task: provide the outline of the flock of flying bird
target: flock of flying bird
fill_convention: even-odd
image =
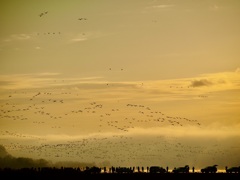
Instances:
[[[32,145],[16,142],[9,142],[5,147],[12,152],[16,151],[21,152],[23,156],[34,155],[37,157],[43,157],[48,159],[61,160],[67,159],[74,161],[78,160],[81,162],[93,162],[99,165],[99,164],[104,163],[108,165],[115,165],[113,166],[123,165],[132,166],[146,164],[152,165],[160,162],[165,164],[171,160],[176,163],[176,162],[186,160],[194,154],[198,154],[198,156],[204,155],[209,157],[209,161],[215,161],[215,157],[223,156],[230,153],[223,151],[222,147],[213,147],[201,145],[190,145],[177,138],[157,136],[145,139],[146,138],[139,138],[121,135],[114,135],[111,137],[105,137],[97,136],[85,138],[78,140],[71,140],[51,143],[35,137],[24,137],[40,142],[38,145],[30,144]],[[2,138],[6,135],[14,135],[10,132],[1,132]]]
[[[160,136],[152,139],[147,142],[127,134],[137,127],[144,127],[187,126],[185,125],[202,126],[198,120],[194,120],[184,117],[170,115],[159,110],[143,104],[127,103],[121,103],[113,101],[110,105],[102,102],[90,101],[81,101],[82,97],[79,97],[79,93],[68,91],[70,90],[52,89],[52,91],[43,90],[35,93],[34,90],[22,91],[14,91],[10,94],[6,95],[0,104],[0,120],[9,123],[24,123],[30,127],[46,130],[50,128],[55,132],[60,133],[64,133],[66,129],[76,129],[80,131],[88,128],[100,135],[95,137],[91,137],[79,140],[71,140],[61,143],[47,143],[47,140],[38,136],[32,136],[14,132],[10,130],[0,131],[1,137],[10,136],[18,138],[37,140],[40,144],[36,145],[28,145],[13,143],[9,144],[5,144],[6,148],[15,151],[21,152],[26,155],[31,154],[35,154],[39,157],[56,158],[66,158],[73,159],[77,157],[82,160],[87,161],[93,160],[97,162],[108,160],[118,163],[128,163],[136,161],[141,157],[141,163],[150,158],[164,158],[161,154],[167,153],[171,150],[177,150],[175,154],[177,159],[183,159],[186,154],[197,153],[204,153],[203,148],[189,147],[180,143],[176,144],[174,140],[164,138]],[[112,132],[112,137],[104,137],[104,133]],[[74,105],[71,105],[73,98],[76,101]],[[180,151],[185,151],[183,156]]]
[[[47,32],[39,33],[38,31],[37,35],[39,36],[40,35],[59,35],[62,33],[60,32]],[[45,17],[48,13],[48,11],[46,11],[39,14],[39,16],[41,19],[44,15]],[[85,21],[88,19],[84,17],[82,17],[77,19],[80,21]]]
[[[193,153],[210,153],[204,151],[204,147],[198,146],[193,147],[179,142],[177,144],[175,139],[167,139],[161,136],[146,140],[140,138],[128,136],[128,132],[137,127],[162,127],[166,126],[179,127],[188,125],[201,126],[200,122],[186,117],[175,116],[167,114],[162,111],[143,104],[137,104],[129,102],[125,104],[113,103],[111,107],[101,102],[91,101],[82,103],[78,103],[71,109],[68,108],[70,99],[79,99],[78,95],[68,91],[63,91],[59,89],[59,91],[54,90],[50,91],[40,91],[36,92],[30,91],[15,91],[5,97],[0,104],[0,117],[1,121],[15,123],[24,122],[27,124],[34,124],[37,128],[44,129],[51,127],[56,132],[60,132],[64,133],[64,122],[68,122],[69,127],[82,130],[81,123],[91,125],[82,127],[93,127],[100,135],[95,137],[86,138],[80,140],[66,141],[62,143],[45,143],[46,139],[38,137],[19,133],[8,130],[0,131],[0,135],[4,138],[6,136],[12,136],[18,138],[26,138],[39,141],[38,145],[21,144],[17,142],[13,142],[5,144],[6,148],[12,151],[19,151],[26,155],[31,154],[35,154],[39,157],[53,158],[69,158],[75,160],[76,156],[83,161],[88,161],[93,160],[97,162],[108,160],[117,163],[125,163],[136,162],[140,163],[148,160],[149,158],[157,162],[160,158],[164,158],[164,153],[171,151],[176,151],[175,155],[175,159],[182,159]],[[102,137],[101,133],[106,133],[113,132],[112,137]],[[61,34],[61,32],[48,32],[43,35],[50,35]],[[48,11],[39,14],[40,18],[48,14]],[[79,18],[78,21],[86,21],[88,18]],[[116,132],[122,135],[115,135]],[[219,150],[217,153],[224,153]],[[109,72],[113,69],[109,67]],[[123,71],[123,67],[119,70]]]
[[[114,129],[127,132],[132,128],[142,126],[146,127],[147,126],[152,127],[169,125],[174,126],[195,125],[200,126],[200,121],[187,118],[186,117],[174,116],[167,114],[161,111],[142,104],[134,104],[130,103],[126,104],[116,105],[112,107],[108,107],[104,111],[104,104],[96,102],[90,102],[81,107],[79,106],[77,108],[56,113],[57,112],[50,112],[53,111],[49,107],[60,108],[64,107],[68,97],[74,98],[74,94],[63,92],[60,94],[62,98],[59,98],[57,93],[54,95],[54,92],[38,92],[27,99],[29,102],[27,106],[22,105],[14,103],[14,99],[20,95],[16,92],[15,94],[8,95],[8,101],[4,104],[1,105],[1,111],[0,118],[8,119],[13,120],[29,120],[35,119],[34,123],[47,123],[46,119],[79,119],[83,120],[88,118],[89,113],[91,118],[99,121],[99,131],[103,130],[105,125]],[[38,119],[43,121],[35,121]],[[75,94],[76,98],[78,98]]]

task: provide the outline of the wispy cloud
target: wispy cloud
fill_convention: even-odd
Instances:
[[[42,48],[38,46],[35,47],[36,50],[40,50]]]
[[[45,72],[43,73],[25,74],[18,74],[4,75],[0,75],[0,88],[3,89],[15,89],[32,88],[39,88],[46,87],[49,82],[54,80],[53,77],[59,75],[59,73],[51,73]]]
[[[86,41],[87,39],[87,37],[78,37],[80,38],[77,37],[70,40],[73,42],[77,42]]]
[[[75,38],[77,39],[72,39],[72,41],[77,42],[86,41],[88,39],[86,38]]]
[[[181,126],[172,127],[174,126],[152,127],[139,127],[129,128],[127,133],[117,131],[113,132],[109,131],[98,133],[91,133],[80,135],[76,135],[60,134],[62,133],[56,134],[37,135],[25,134],[19,134],[13,133],[5,134],[1,134],[3,139],[19,140],[26,141],[31,141],[29,140],[35,141],[36,139],[44,141],[52,142],[67,141],[77,141],[85,139],[94,139],[111,138],[115,136],[121,136],[132,137],[137,136],[135,137],[142,136],[148,137],[155,136],[177,137],[206,138],[219,138],[224,139],[234,137],[240,137],[240,133],[239,128],[240,128],[240,124],[236,124],[238,125],[226,127],[224,126],[218,126],[217,130],[216,127],[212,126],[200,127],[194,126],[188,125],[190,126],[185,126],[179,127]]]
[[[176,5],[174,4],[158,4],[154,5],[148,6],[143,9],[142,13],[148,13],[153,11],[157,11],[166,10],[170,9]]]
[[[36,76],[55,76],[60,75],[60,73],[52,72],[44,72],[42,73],[38,73],[34,75]],[[26,74],[30,76],[34,74]]]
[[[106,33],[98,31],[91,31],[89,32],[80,33],[73,35],[71,35],[73,36],[68,39],[70,39],[69,42],[72,43],[76,43],[86,41],[93,39],[101,38],[112,34],[114,33]]]
[[[165,99],[167,97],[171,99],[180,98],[180,99],[188,97],[191,95],[195,96],[197,94],[206,92],[211,90],[211,92],[218,91],[224,91],[238,89],[240,88],[240,73],[237,71],[233,72],[226,72],[210,74],[204,74],[197,77],[177,79],[160,80],[152,81],[115,81],[108,81],[107,77],[100,76],[73,77],[64,77],[58,73],[50,73],[48,72],[32,74],[0,75],[0,87],[3,89],[10,89],[33,88],[60,87],[65,88],[63,87],[75,88],[88,89],[93,91],[99,88],[108,92],[110,88],[115,95],[119,94],[128,93],[126,94],[133,93],[131,97],[135,97],[141,95],[142,91],[146,93],[143,98],[152,98],[159,99],[155,96]],[[131,92],[135,90],[135,93]]]
[[[25,34],[21,33],[23,34],[13,34],[9,36],[9,37],[2,41],[4,41],[4,42],[19,41],[24,41],[32,39],[31,38],[31,34]]]
[[[217,90],[222,91],[222,90],[239,89],[240,87],[240,74],[238,71],[238,69],[234,70],[236,71],[228,72],[224,72],[208,74],[203,74],[198,77],[199,78],[194,78],[191,82],[192,85],[194,82],[200,85],[200,88],[202,84],[202,87],[211,85],[211,89],[213,90]],[[196,80],[197,79],[199,80]]]
[[[234,71],[237,73],[240,73],[240,68],[238,68]]]
[[[199,80],[194,80],[191,82],[191,86],[194,87],[209,86],[213,84],[212,82],[206,79],[201,79]]]
[[[210,10],[215,11],[217,11],[221,8],[216,4],[214,4],[210,6]]]
[[[27,40],[31,38],[32,37],[28,34],[16,34],[12,35],[13,40],[14,39],[21,40]]]
[[[240,123],[238,126],[232,127],[219,127],[218,129],[210,127],[205,127],[205,128],[193,126],[179,127],[153,127],[149,129],[149,128],[138,128],[130,129],[128,134],[132,134],[134,136],[144,135],[145,136],[155,136],[159,135],[164,136],[185,137],[190,137],[215,138],[225,138],[236,137],[240,137],[240,131],[239,133]]]
[[[176,5],[170,4],[161,4],[159,5],[155,5],[148,8],[158,8],[162,9],[165,8],[169,8],[174,6]]]
[[[88,32],[86,33],[81,33],[74,35],[72,35],[74,36],[70,38],[70,43],[75,43],[90,40],[88,39],[93,39],[99,37],[100,37],[100,33],[98,32]]]

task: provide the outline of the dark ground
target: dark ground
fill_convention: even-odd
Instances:
[[[43,172],[45,173],[33,172],[16,172],[18,171],[12,172],[11,172],[4,171],[0,172],[0,179],[4,180],[5,179],[20,179],[45,180],[49,179],[54,180],[52,179],[63,180],[68,180],[75,179],[73,180],[98,179],[116,180],[121,179],[122,180],[132,179],[130,180],[137,179],[148,179],[148,180],[152,179],[165,180],[173,179],[196,180],[240,180],[240,173],[232,173],[234,174],[226,173],[215,173],[211,174],[195,173],[177,173],[179,174],[171,173],[158,173],[154,174],[146,173],[132,173],[126,174],[128,173],[121,174],[111,173],[91,174],[71,172],[67,172],[61,173],[62,172],[54,173],[49,173]]]

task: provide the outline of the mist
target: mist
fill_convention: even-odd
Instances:
[[[6,150],[4,146],[0,145],[0,168],[12,168],[16,169],[23,168],[31,168],[46,167],[50,167],[52,163],[44,159],[36,159],[21,157],[15,157],[9,154]]]
[[[72,161],[61,161],[53,163],[53,162],[48,160],[42,159],[37,159],[22,157],[15,157],[9,154],[3,145],[0,145],[0,168],[9,168],[14,169],[29,168],[33,168],[52,167],[60,168],[63,167],[70,167],[74,168],[81,167],[90,167],[95,166],[97,165],[93,162],[91,163]],[[110,165],[109,162],[103,162],[102,166],[103,165]]]

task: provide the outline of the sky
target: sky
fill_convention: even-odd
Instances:
[[[210,165],[218,164],[223,170],[225,166],[239,166],[240,158],[240,54],[240,0],[123,0],[74,0],[70,1],[42,0],[1,0],[0,5],[0,144],[11,156],[37,159],[42,158],[52,162],[76,162],[95,164],[99,166],[149,166],[156,165],[171,168],[188,165],[198,168]]]

